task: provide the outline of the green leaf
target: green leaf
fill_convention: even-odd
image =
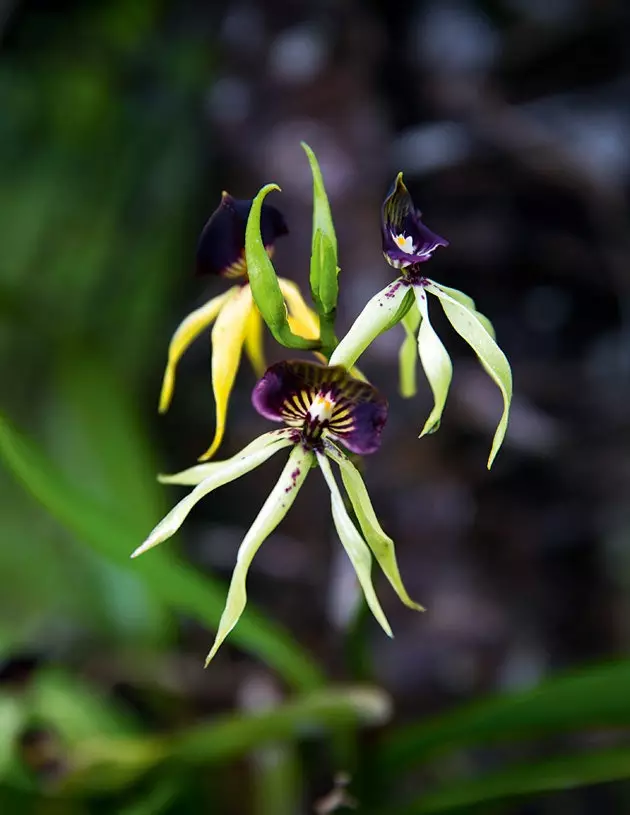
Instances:
[[[146,773],[157,767],[188,765],[205,767],[222,763],[247,754],[269,744],[315,736],[357,724],[379,726],[391,718],[391,700],[382,689],[369,686],[330,686],[324,689],[308,693],[275,708],[246,715],[241,713],[220,716],[177,733],[147,738],[113,737],[91,738],[72,746],[74,772],[68,780],[67,789],[72,792],[109,791],[129,785]]]
[[[388,808],[387,815],[428,815],[511,797],[566,790],[587,785],[630,779],[630,748],[617,748],[595,752],[582,753],[558,757],[539,762],[532,762],[480,777],[462,780],[453,780],[437,790],[428,792],[415,802],[396,809]]]
[[[439,337],[431,325],[429,318],[427,296],[423,288],[419,287],[413,287],[421,318],[418,336],[418,347],[420,358],[434,397],[434,406],[422,430],[420,437],[434,432],[439,428],[452,377],[452,365],[450,357]]]
[[[71,482],[0,414],[0,456],[13,474],[26,488],[58,521],[99,554],[133,574],[140,576],[149,591],[172,611],[188,615],[212,628],[216,628],[224,605],[225,589],[222,583],[208,576],[203,577],[177,558],[167,547],[162,547],[146,558],[130,562],[129,554],[146,533],[146,529],[127,518],[122,518],[115,507],[109,507],[96,500],[80,486]],[[301,688],[312,688],[323,681],[317,666],[284,631],[253,611],[247,611],[233,637],[235,644],[265,661],[290,683]]]
[[[399,369],[400,393],[403,398],[411,398],[417,393],[416,371],[418,354],[417,347],[417,338],[421,317],[417,308],[411,307],[401,322],[405,332],[405,336],[399,352]]]
[[[532,689],[465,705],[455,710],[400,729],[384,744],[378,761],[386,774],[404,772],[433,755],[467,746],[534,737],[543,734],[571,731],[589,727],[623,726],[630,724],[630,706],[628,702],[628,689],[630,685],[630,660],[591,668],[570,675],[551,679]]]
[[[340,492],[326,456],[318,453],[317,459],[331,493],[331,504],[334,524],[342,544],[353,566],[369,607],[374,616],[388,636],[393,636],[390,626],[381,606],[373,586],[371,575],[372,558],[368,547],[354,525],[346,509]]]
[[[261,209],[265,198],[269,192],[280,189],[276,184],[269,184],[262,188],[253,201],[246,228],[245,251],[249,280],[255,302],[259,310],[275,339],[285,347],[306,350],[312,350],[320,347],[320,340],[308,340],[293,334],[289,326],[285,302],[279,286],[277,276],[262,239],[260,225]]]
[[[484,368],[499,388],[503,397],[504,407],[502,416],[496,430],[488,462],[488,468],[490,468],[503,441],[507,428],[512,391],[512,375],[508,360],[473,310],[454,299],[437,284],[431,281],[425,288],[439,298],[446,315],[454,329],[473,349],[479,358]]]
[[[206,666],[208,665],[229,633],[234,629],[245,609],[247,599],[246,588],[246,580],[248,571],[254,556],[262,544],[284,517],[292,505],[311,468],[314,454],[297,443],[294,447],[276,484],[270,493],[239,547],[236,563],[232,576],[224,609],[222,613],[214,643],[206,659]]]
[[[397,563],[394,542],[382,529],[374,510],[365,484],[358,470],[347,457],[337,450],[333,452],[334,459],[340,468],[343,482],[360,525],[363,535],[379,565],[401,601],[410,608],[420,611],[424,610],[422,606],[413,601],[409,596],[404,586]]]
[[[337,241],[331,211],[320,168],[316,156],[310,147],[302,141],[301,145],[308,158],[313,178],[313,230],[310,275],[310,283],[313,300],[321,317],[335,312],[338,296],[338,259]]]
[[[226,716],[195,727],[173,739],[170,751],[171,757],[187,762],[214,763],[227,760],[247,752],[262,744],[289,739],[299,738],[305,735],[337,728],[348,722],[359,722],[370,725],[384,724],[391,716],[391,701],[382,689],[367,686],[347,687],[330,687],[304,695],[273,710],[259,712],[252,716]]]

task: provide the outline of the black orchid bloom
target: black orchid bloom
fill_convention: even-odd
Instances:
[[[409,607],[421,610],[410,598],[402,582],[397,565],[393,542],[380,527],[363,480],[343,448],[361,454],[374,453],[379,447],[381,434],[387,418],[387,400],[370,384],[353,378],[343,367],[328,367],[300,361],[287,361],[272,365],[253,389],[252,400],[257,411],[267,418],[284,423],[284,428],[263,434],[230,459],[196,466],[175,475],[161,478],[162,482],[195,486],[193,490],[166,515],[132,556],[138,556],[172,536],[179,528],[198,501],[219,487],[236,479],[258,467],[281,449],[290,448],[291,452],[280,476],[240,546],[224,610],[207,663],[241,616],[246,604],[246,576],[252,560],[259,547],[285,516],[313,466],[318,465],[330,491],[332,515],[336,530],[354,568],[370,608],[385,631],[391,635],[391,630],[376,595],[371,578],[371,561],[374,556],[401,600]],[[331,462],[339,467],[343,483],[357,518],[358,527],[347,511]]]
[[[429,260],[435,250],[439,246],[447,247],[449,242],[431,231],[422,223],[420,211],[415,208],[411,197],[403,181],[403,175],[400,171],[383,204],[382,211],[382,247],[385,258],[394,268],[401,269]]]
[[[208,220],[199,238],[196,257],[196,274],[200,276],[218,275],[230,278],[247,277],[247,269],[244,250],[246,225],[253,201],[236,199],[224,191],[219,206]],[[272,254],[276,239],[289,233],[283,214],[276,207],[263,203],[261,214],[261,231],[263,242],[268,253]]]

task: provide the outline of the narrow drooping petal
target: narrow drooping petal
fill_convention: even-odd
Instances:
[[[196,270],[198,275],[220,275],[231,278],[246,276],[247,270],[245,260],[245,230],[252,203],[252,200],[237,200],[224,191],[220,204],[206,224],[200,236],[197,248]],[[264,244],[268,251],[271,251],[277,238],[289,232],[281,212],[271,205],[264,204],[261,213],[261,231]]]
[[[163,413],[167,411],[170,405],[174,389],[176,368],[181,357],[194,340],[215,320],[222,307],[234,292],[234,287],[223,294],[212,299],[186,317],[175,331],[169,345],[167,365],[163,380],[159,404],[159,412]]]
[[[459,290],[440,284],[436,284],[444,292],[470,310],[474,312],[478,319],[486,329],[493,339],[496,339],[496,334],[492,323],[489,318],[477,310],[475,302],[472,297]]]
[[[214,490],[242,476],[260,465],[287,444],[276,444],[272,443],[247,455],[242,455],[243,451],[235,456],[222,462],[217,462],[216,468],[167,514],[153,530],[143,544],[132,553],[131,557],[137,557],[175,534],[195,505],[204,497]]]
[[[259,413],[269,419],[284,422],[292,427],[299,428],[303,442],[316,447],[324,434],[339,441],[350,450],[362,455],[374,452],[379,447],[381,433],[387,418],[387,400],[368,383],[355,379],[341,366],[330,367],[299,361],[283,361],[270,367],[254,389],[252,401]]]
[[[239,548],[236,565],[232,576],[225,607],[221,617],[215,640],[206,660],[206,667],[224,640],[237,623],[245,608],[247,598],[246,589],[246,577],[253,558],[261,545],[282,520],[293,503],[310,469],[314,454],[297,444],[293,449],[277,483],[269,495]]]
[[[331,504],[333,519],[336,530],[353,566],[369,607],[382,628],[389,636],[393,636],[390,626],[379,602],[372,583],[371,575],[372,557],[369,549],[354,525],[346,509],[341,495],[328,461],[324,454],[318,453],[317,459],[331,493]]]
[[[352,368],[361,355],[372,342],[378,336],[397,322],[401,311],[406,307],[405,297],[413,298],[410,288],[400,279],[390,284],[368,302],[349,330],[332,353],[329,362],[330,366],[341,365],[348,369]]]
[[[240,361],[249,316],[253,306],[251,291],[248,286],[243,286],[235,292],[225,304],[218,317],[212,332],[212,383],[215,401],[216,419],[215,435],[210,447],[198,460],[205,461],[215,454],[223,439],[229,400]]]
[[[387,261],[394,267],[403,269],[411,265],[427,261],[438,246],[448,246],[448,241],[432,232],[422,223],[420,212],[415,209],[412,199],[403,181],[402,173],[399,173],[382,207],[382,250]]]
[[[439,426],[449,390],[452,377],[452,364],[449,354],[431,324],[429,317],[427,298],[425,288],[417,285],[414,289],[416,300],[421,317],[418,336],[418,348],[421,361],[434,397],[434,406],[424,426],[420,436],[436,431]]]
[[[245,337],[244,346],[246,354],[258,379],[262,376],[267,366],[265,359],[263,336],[263,322],[260,313],[255,306],[250,311],[245,330]]]
[[[279,286],[288,308],[289,320],[292,330],[299,335],[309,339],[315,339],[319,337],[319,320],[316,314],[306,303],[298,286],[292,281],[282,278],[278,278]]]
[[[159,483],[196,486],[225,467],[227,462],[239,462],[263,451],[270,455],[292,444],[290,428],[283,428],[262,435],[256,439],[231,458],[226,460],[209,462],[196,465],[178,473],[167,475],[162,474],[158,476]]]
[[[383,572],[403,603],[414,610],[424,611],[423,607],[411,599],[403,583],[398,567],[393,540],[386,534],[380,525],[373,507],[365,484],[358,470],[345,455],[331,445],[326,447],[326,452],[339,466],[343,482],[362,531],[364,537]]]
[[[399,372],[400,392],[403,398],[410,398],[415,395],[417,390],[416,371],[418,355],[417,346],[417,335],[421,317],[415,304],[407,313],[401,322],[405,332],[405,336],[399,352]]]
[[[476,312],[452,297],[439,285],[432,282],[426,286],[426,290],[437,296],[440,300],[445,313],[454,329],[474,350],[486,371],[497,385],[502,393],[504,405],[502,416],[496,430],[488,462],[488,468],[490,468],[503,441],[507,428],[512,392],[512,377],[509,362],[491,335],[478,317]]]

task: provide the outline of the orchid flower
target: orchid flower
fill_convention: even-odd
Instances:
[[[212,384],[216,407],[216,423],[214,439],[200,460],[206,460],[214,456],[223,439],[229,400],[244,347],[256,375],[260,377],[265,369],[261,314],[253,299],[245,256],[245,229],[252,202],[248,200],[238,200],[223,192],[220,205],[210,218],[202,231],[197,248],[196,271],[199,276],[218,275],[239,282],[188,315],[175,331],[170,343],[159,403],[159,413],[168,411],[174,391],[176,368],[183,354],[195,339],[212,324]],[[305,302],[297,285],[290,280],[279,278],[278,282],[288,315],[288,324],[296,335],[313,340],[319,337],[319,319]],[[288,232],[285,221],[279,210],[270,205],[263,204],[260,221],[262,241],[269,256],[273,253],[275,240]]]
[[[341,366],[331,367],[300,361],[284,361],[271,366],[255,386],[252,397],[254,407],[263,417],[286,424],[284,428],[265,433],[230,459],[195,466],[175,475],[160,477],[163,483],[190,485],[195,488],[169,512],[132,556],[138,556],[175,534],[197,502],[214,490],[253,470],[285,447],[291,450],[285,467],[240,546],[225,605],[214,643],[206,661],[207,665],[245,610],[247,572],[257,550],[288,512],[312,467],[318,465],[330,490],[332,515],[336,530],[354,568],[370,609],[386,633],[391,636],[391,630],[375,592],[371,578],[372,554],[404,604],[412,608],[422,610],[409,597],[399,573],[393,543],[379,525],[362,477],[343,449],[364,456],[378,449],[388,410],[387,401],[372,385],[354,378]],[[357,527],[347,511],[331,462],[337,466],[361,531]]]
[[[330,366],[341,365],[349,369],[379,334],[401,321],[407,335],[400,352],[401,390],[403,396],[415,395],[415,345],[434,397],[434,406],[419,436],[436,431],[440,423],[452,377],[452,364],[449,354],[430,323],[427,294],[432,294],[439,300],[448,319],[455,330],[475,351],[483,367],[500,389],[504,404],[502,416],[497,427],[488,461],[490,467],[502,443],[506,432],[512,392],[512,379],[510,365],[496,342],[491,322],[478,311],[472,298],[461,292],[438,283],[424,276],[423,265],[439,246],[448,247],[447,241],[429,230],[424,224],[399,173],[383,205],[381,222],[383,255],[389,264],[400,271],[400,276],[370,300],[330,357]]]

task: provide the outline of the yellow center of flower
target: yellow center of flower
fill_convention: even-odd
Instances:
[[[411,236],[405,236],[404,234],[396,235],[392,233],[393,240],[402,251],[408,254],[413,254],[415,251],[415,246]]]

